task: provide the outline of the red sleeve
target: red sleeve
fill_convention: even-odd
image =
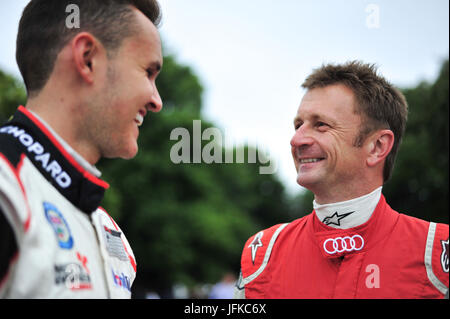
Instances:
[[[279,224],[259,232],[253,236],[249,238],[245,244],[242,255],[241,264],[241,269],[243,278],[246,278],[253,274],[260,269],[260,267],[267,264],[275,239],[274,234],[281,232],[281,227],[285,224]]]
[[[449,286],[449,226],[445,224],[436,224],[435,236],[434,236],[432,253],[431,262],[432,266],[432,270],[434,274],[440,282],[448,288]]]

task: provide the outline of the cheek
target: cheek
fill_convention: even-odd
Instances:
[[[137,112],[141,108],[145,107],[149,102],[150,104],[153,88],[147,79],[141,80],[143,79],[138,79],[130,82],[135,84],[133,86],[129,86],[127,90],[122,89],[121,102],[132,112]]]
[[[129,107],[127,107],[127,103],[117,95],[116,95],[114,99],[110,99],[108,104],[105,105],[103,112],[100,116],[99,120],[102,124],[103,129],[112,140],[117,142],[119,140],[132,128],[134,115],[131,112]]]
[[[146,104],[142,104],[145,99],[145,93],[149,91],[150,84],[147,78],[140,72],[138,72],[134,69],[129,69],[126,67],[123,66],[115,68],[114,77],[111,76],[111,80],[109,86],[109,91],[114,99],[113,103],[120,105],[120,108],[116,108],[116,111],[123,115],[129,112],[136,112],[141,107]]]
[[[343,158],[352,157],[356,150],[353,144],[353,140],[345,134],[333,133],[328,134],[330,135],[325,136],[324,143],[328,146],[327,148],[334,158],[335,157],[336,159]]]
[[[346,147],[346,151],[342,152],[340,157],[339,164],[340,170],[344,175],[349,176],[347,175],[354,176],[360,176],[360,175],[364,168],[364,157],[361,151],[361,149],[353,146]]]

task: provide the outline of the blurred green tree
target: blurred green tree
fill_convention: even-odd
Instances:
[[[448,189],[449,167],[448,159],[449,153],[449,60],[444,60],[440,72],[434,83],[423,82],[414,88],[402,90],[409,104],[409,116],[405,136],[399,151],[392,178],[384,187],[384,193],[391,206],[400,212],[430,221],[449,223]]]
[[[0,123],[2,123],[9,119],[9,118],[15,111],[19,105],[25,105],[26,99],[26,95],[25,88],[22,82],[16,79],[12,76],[7,74],[0,70]]]

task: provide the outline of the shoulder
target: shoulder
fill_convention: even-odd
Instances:
[[[21,165],[25,156],[22,151],[16,140],[9,135],[5,133],[9,126],[0,127],[0,178],[16,180],[21,167]]]
[[[27,231],[30,214],[28,205],[26,192],[24,184],[21,178],[21,173],[26,157],[17,146],[11,139],[7,138],[2,134],[0,134],[0,206],[15,228],[20,229],[23,227]]]
[[[428,277],[431,283],[443,294],[448,293],[449,281],[449,225],[430,222],[429,224],[426,243],[425,254],[425,265]]]
[[[234,297],[238,299],[246,298],[245,291],[245,286],[255,279],[263,272],[267,265],[270,258],[271,253],[276,241],[280,234],[289,224],[285,223],[286,224],[278,224],[269,228],[260,231],[247,240],[244,246],[241,259],[241,270],[238,281],[236,284]]]
[[[24,187],[20,177],[20,173],[25,156],[22,154],[20,149],[14,141],[3,134],[0,134],[0,240],[1,244],[0,255],[0,296],[4,296],[8,283],[12,267],[16,261],[22,240],[29,227],[30,221],[30,212]]]
[[[245,284],[249,282],[258,276],[263,272],[269,261],[274,249],[277,249],[285,241],[289,239],[290,230],[301,228],[309,215],[296,220],[290,223],[278,224],[266,229],[260,231],[249,238],[246,242],[243,249],[241,260],[241,270],[243,279]]]
[[[430,222],[411,216],[400,213],[399,215],[399,219],[400,225],[404,231],[413,236],[421,235],[426,235],[427,232],[429,227]]]
[[[125,235],[122,230],[112,217],[110,216],[104,208],[100,207],[95,211],[94,222],[97,223],[101,227],[103,231],[109,234],[108,237],[112,243],[117,241],[122,243],[123,249],[126,256],[135,273],[137,268],[136,261],[133,251]],[[107,245],[111,244],[108,241],[106,244]]]
[[[0,127],[0,192],[1,191],[5,192],[9,189],[13,188],[11,189],[17,193],[21,193],[16,191],[23,187],[22,182],[20,178],[20,174],[23,164],[25,158],[25,154],[22,151],[17,142],[8,135],[1,132],[7,132],[4,130],[9,128],[8,126]]]
[[[279,235],[282,231],[288,224],[278,224],[271,227],[267,229],[262,230],[250,237],[245,244],[242,255],[242,265],[243,276],[246,277],[255,270],[267,263],[274,245]]]
[[[427,221],[410,216],[400,214],[401,228],[404,240],[408,242],[422,242],[416,248],[420,250],[421,255],[424,261],[427,277],[434,287],[444,294],[448,291],[449,281],[449,225],[441,223],[436,223]]]

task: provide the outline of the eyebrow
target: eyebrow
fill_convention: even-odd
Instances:
[[[323,121],[328,123],[332,125],[335,125],[335,121],[328,117],[318,114],[313,114],[309,117],[311,117],[313,121],[317,122],[318,121]],[[300,117],[299,115],[296,115],[293,121],[294,127],[297,123],[301,122],[304,122]]]

